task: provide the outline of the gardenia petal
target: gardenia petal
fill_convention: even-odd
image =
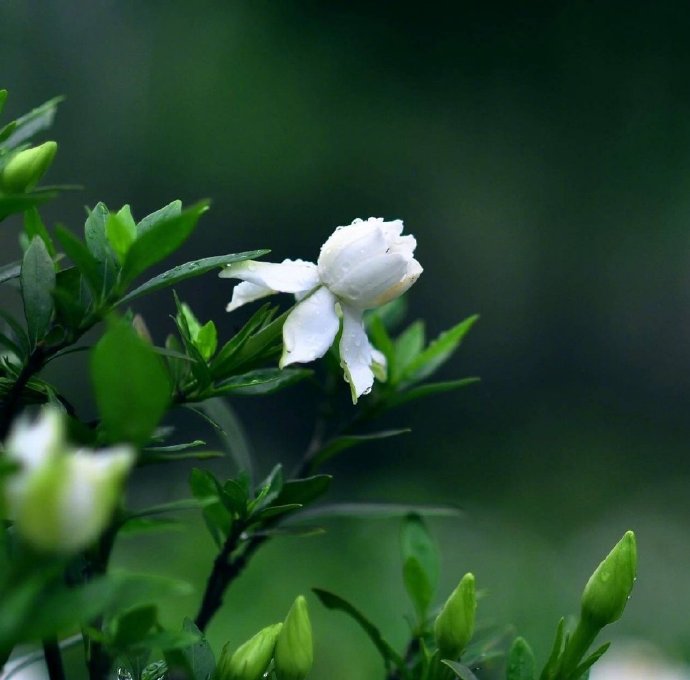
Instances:
[[[319,284],[319,278],[316,265],[308,261],[286,259],[281,263],[271,263],[249,260],[228,265],[218,274],[222,278],[237,278],[273,292],[298,293],[310,290]]]
[[[276,292],[269,288],[252,283],[248,281],[244,281],[236,285],[233,291],[233,295],[231,301],[226,307],[226,312],[231,312],[247,303],[255,301],[274,294]]]
[[[344,371],[346,380],[350,384],[353,403],[356,403],[359,396],[370,392],[374,381],[374,373],[371,366],[374,361],[373,349],[365,332],[361,310],[342,305],[343,317],[343,330],[339,346],[341,359],[341,365]],[[381,360],[381,354],[377,352],[377,360]]]
[[[54,409],[46,408],[32,424],[26,417],[18,420],[11,431],[5,446],[8,456],[22,465],[25,470],[34,468],[42,464],[59,453],[64,446],[64,427],[62,419],[58,411]]]
[[[326,288],[322,286],[313,293],[298,303],[288,316],[283,327],[283,353],[279,364],[281,368],[294,363],[307,363],[323,356],[332,344],[337,334],[339,327],[339,320],[335,310],[336,300],[332,293]]]

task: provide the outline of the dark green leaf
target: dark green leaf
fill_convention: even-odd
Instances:
[[[235,462],[239,471],[245,470],[253,480],[253,465],[249,446],[241,423],[229,405],[220,398],[208,400],[191,409],[201,415],[213,426],[224,442],[228,452]]]
[[[185,619],[183,626],[183,632],[197,636],[197,642],[181,650],[166,650],[165,656],[170,672],[170,678],[182,677],[186,680],[210,680],[214,676],[216,665],[215,659],[211,648],[203,634],[190,619]]]
[[[258,521],[263,521],[293,512],[303,507],[302,504],[287,504],[285,505],[272,505],[263,509],[255,516]]]
[[[208,201],[203,201],[184,211],[180,215],[158,222],[144,233],[140,234],[129,250],[123,264],[122,281],[125,286],[140,274],[178,249],[191,234],[195,227],[200,217],[208,208]]]
[[[289,480],[285,482],[279,494],[274,502],[279,505],[285,505],[295,503],[305,505],[310,503],[324,494],[329,488],[333,477],[329,475],[318,475],[301,479]]]
[[[190,474],[189,482],[191,491],[195,498],[202,500],[209,498],[218,498],[221,492],[221,488],[219,483],[216,479],[213,474],[208,471],[197,468],[193,468]]]
[[[234,376],[215,385],[214,389],[215,395],[255,396],[273,393],[290,386],[312,375],[313,371],[309,369],[291,368],[282,369],[276,368],[265,368],[251,371],[242,375]]]
[[[0,195],[0,221],[10,215],[21,213],[56,197],[58,193],[55,189],[36,189],[30,193],[18,194],[10,194]]]
[[[27,333],[24,329],[14,317],[4,310],[0,309],[0,317],[5,321],[12,331],[15,339],[17,343],[23,350],[22,354],[28,354],[30,347],[30,342]]]
[[[90,301],[90,296],[82,284],[83,279],[78,269],[71,267],[70,268],[59,271],[56,278],[56,286],[53,292],[57,322],[65,328],[76,331],[79,327],[86,314]]]
[[[184,528],[183,524],[179,520],[167,518],[146,518],[141,517],[129,519],[122,524],[119,534],[121,536],[128,536],[167,531],[178,531]]]
[[[15,148],[22,143],[28,140],[37,133],[51,126],[57,109],[57,105],[64,99],[61,97],[57,97],[48,101],[19,118],[15,121],[10,134],[6,136],[0,135],[0,141],[4,141],[4,146],[9,149]]]
[[[439,558],[437,549],[421,517],[417,514],[409,514],[404,521],[401,534],[401,543],[403,562],[403,574],[405,587],[415,607],[420,622],[425,620],[430,605],[436,590],[439,570]]]
[[[315,469],[341,452],[354,446],[364,443],[389,438],[410,432],[409,428],[388,430],[362,435],[346,435],[334,438],[325,444],[314,457],[310,467]]]
[[[403,677],[410,677],[404,662],[400,656],[382,636],[378,628],[367,619],[361,612],[348,602],[334,593],[318,588],[312,588],[313,591],[325,607],[329,609],[340,610],[355,620],[367,635],[376,648],[382,656],[387,667],[394,665],[403,675]]]
[[[445,660],[440,661],[452,670],[456,677],[462,680],[478,680],[477,676],[472,672],[470,668],[462,664],[457,662],[443,659]]]
[[[24,229],[27,236],[31,241],[35,236],[39,236],[44,242],[52,259],[57,254],[51,238],[44,224],[36,207],[32,207],[24,213]]]
[[[52,293],[55,287],[56,279],[55,265],[41,237],[34,237],[24,255],[20,277],[27,328],[30,341],[33,346],[44,337],[49,328],[54,309],[54,303]]]
[[[475,377],[466,378],[435,383],[424,384],[416,387],[410,388],[398,393],[392,395],[386,399],[385,408],[394,408],[411,401],[446,392],[462,388],[480,382],[480,378]]]
[[[506,680],[534,680],[535,676],[535,661],[533,653],[530,647],[524,638],[518,636],[512,644],[508,657],[507,672]]]
[[[407,504],[385,503],[334,503],[327,504],[304,510],[298,514],[299,521],[327,518],[356,518],[383,519],[400,518],[412,513],[428,517],[458,517],[461,513],[457,508],[450,506],[423,506]]]
[[[170,382],[165,366],[150,345],[140,338],[130,324],[123,320],[111,320],[107,331],[92,351],[91,362],[91,372],[96,398],[104,429],[110,441],[127,441],[139,445],[146,444],[165,412],[172,396]]]
[[[101,298],[103,281],[100,271],[100,265],[85,245],[69,230],[61,226],[57,226],[55,230],[55,235],[66,254],[83,275],[85,280],[89,285],[94,295],[97,299]]]
[[[160,222],[168,220],[181,214],[182,208],[182,202],[179,200],[175,200],[162,208],[144,217],[136,226],[137,231],[140,235],[146,232],[151,228]]]
[[[437,339],[431,342],[429,346],[414,359],[408,365],[401,377],[402,382],[407,383],[419,382],[430,375],[446,362],[459,346],[465,336],[478,319],[477,314],[466,319],[447,331],[441,333]]]
[[[19,277],[21,269],[21,262],[17,261],[0,267],[0,284],[12,279]]]
[[[224,504],[229,511],[243,517],[247,514],[248,499],[246,487],[236,480],[232,479],[225,482],[223,486],[221,498]]]
[[[182,510],[195,510],[204,507],[204,502],[197,499],[187,498],[160,504],[130,513],[128,517],[123,521],[129,521],[129,519],[143,517],[171,512],[176,512]]]
[[[204,258],[177,266],[149,280],[130,292],[121,299],[118,304],[125,303],[141,296],[176,284],[184,280],[198,276],[232,263],[260,257],[271,251],[265,250],[255,250],[255,251]]]
[[[156,605],[146,605],[144,606],[135,608],[124,613],[117,617],[115,625],[115,632],[112,643],[114,647],[124,649],[136,643],[148,633],[157,623],[158,615]]]

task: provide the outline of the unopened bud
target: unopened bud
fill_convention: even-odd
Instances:
[[[637,553],[635,536],[632,531],[628,531],[614,547],[593,573],[584,589],[581,602],[582,619],[591,626],[600,629],[620,618],[623,612],[632,590],[636,576],[637,560]]]
[[[274,654],[275,664],[275,670],[278,680],[304,680],[312,668],[313,662],[313,652],[312,631],[305,598],[300,595],[296,599],[288,613],[277,640]]]
[[[57,150],[57,142],[49,141],[38,146],[21,151],[11,158],[0,173],[0,186],[6,193],[20,193],[31,189],[35,186],[51,165]]]
[[[223,650],[216,673],[216,680],[260,680],[267,669],[272,659],[277,638],[283,625],[281,622],[264,628],[238,648],[231,656],[226,646]]]
[[[455,659],[460,655],[472,637],[474,630],[476,606],[475,580],[473,574],[467,573],[461,580],[444,605],[434,624],[434,634],[442,658]]]

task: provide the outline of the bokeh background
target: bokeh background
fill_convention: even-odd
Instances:
[[[430,522],[444,552],[441,597],[470,569],[484,590],[481,621],[512,621],[544,660],[558,617],[576,611],[580,590],[593,567],[627,527],[637,530],[640,553],[639,581],[628,611],[608,636],[644,639],[679,657],[690,652],[690,542],[690,349],[690,56],[686,2],[424,3],[133,0],[1,0],[0,5],[0,85],[11,91],[6,114],[13,117],[57,94],[65,94],[53,133],[61,147],[49,180],[85,185],[45,209],[46,220],[81,228],[84,204],[131,205],[139,218],[173,199],[213,198],[213,208],[176,261],[270,246],[273,258],[313,258],[334,227],[368,215],[402,218],[415,237],[425,273],[409,295],[410,318],[425,317],[431,337],[474,311],[482,318],[443,377],[482,376],[482,385],[392,414],[386,425],[411,425],[412,435],[354,451],[329,468],[337,475],[331,498],[454,503],[465,509],[463,518]],[[404,597],[398,553],[398,523],[339,521],[320,538],[277,540],[259,554],[208,631],[214,646],[239,643],[261,626],[281,618],[296,594],[316,585],[334,589],[358,604],[401,645],[410,608]],[[288,395],[237,403],[265,471],[277,460],[293,461],[307,442],[313,396],[307,388]],[[121,542],[117,563],[176,574],[202,587],[214,553],[202,526],[190,518],[183,532]],[[317,677],[339,680],[380,677],[378,657],[352,622],[310,601],[317,641]],[[239,322],[223,312],[232,284],[210,276],[177,289],[203,319],[213,317],[227,338]],[[182,496],[186,469],[156,472],[134,484],[133,495]],[[172,298],[165,292],[137,304],[159,342],[171,328]],[[53,376],[88,409],[89,382],[78,357],[53,368]],[[196,595],[170,604],[164,613],[171,625],[196,608]],[[18,253],[15,227],[0,232],[3,262]],[[178,427],[196,435],[198,424],[180,414]]]

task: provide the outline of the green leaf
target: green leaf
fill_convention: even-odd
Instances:
[[[429,346],[414,359],[410,362],[401,377],[401,383],[413,383],[421,381],[436,371],[442,364],[446,362],[459,346],[465,336],[478,319],[477,314],[466,319],[447,331],[441,333],[437,339],[431,342]]]
[[[36,207],[32,207],[24,213],[24,230],[30,241],[37,235],[43,240],[52,259],[57,255],[53,242],[44,224]]]
[[[209,471],[198,468],[193,468],[190,474],[189,482],[191,491],[195,498],[202,500],[209,498],[218,498],[221,492],[221,488],[219,483],[213,474]]]
[[[610,643],[606,643],[597,649],[578,666],[573,672],[569,680],[577,680],[580,678],[587,678],[589,669],[603,656],[610,646]]]
[[[194,644],[180,650],[166,650],[165,656],[169,669],[169,678],[183,678],[187,680],[212,680],[216,667],[215,659],[211,648],[203,634],[190,619],[185,619],[183,626],[183,632],[197,635],[197,640]]]
[[[255,515],[256,520],[260,521],[260,522],[293,512],[302,508],[302,504],[288,504],[284,505],[272,505],[265,508]]]
[[[313,371],[309,369],[288,368],[284,369],[274,368],[266,368],[256,370],[227,379],[215,385],[214,392],[216,396],[224,395],[253,396],[271,394],[290,386],[312,375]]]
[[[0,267],[0,284],[20,276],[21,268],[21,261],[17,261]]]
[[[468,667],[463,664],[453,661],[444,659],[440,662],[442,663],[452,670],[456,677],[462,680],[478,680],[477,676]]]
[[[170,518],[146,518],[141,517],[137,518],[131,518],[122,523],[118,536],[128,536],[146,534],[157,532],[172,531],[180,531],[184,529],[184,525],[178,520]]]
[[[210,320],[198,329],[199,330],[195,339],[195,343],[201,355],[207,361],[212,357],[216,350],[217,346],[217,330],[213,321]]]
[[[139,297],[176,284],[184,280],[205,274],[215,269],[220,269],[229,264],[250,259],[255,259],[268,253],[268,250],[257,250],[246,252],[205,258],[189,262],[175,267],[154,277],[130,292],[121,299],[118,304],[127,303]]]
[[[109,212],[107,207],[104,203],[100,202],[88,213],[84,230],[86,244],[89,251],[96,260],[100,263],[104,263],[112,260],[113,253],[109,245],[106,228]]]
[[[236,480],[232,479],[225,482],[223,486],[221,498],[226,508],[232,513],[234,513],[241,517],[245,516],[247,512],[248,501],[249,501],[246,487]]]
[[[553,680],[556,676],[556,672],[563,648],[565,632],[565,619],[561,618],[558,624],[554,641],[549,657],[545,665],[541,675],[542,680]]]
[[[409,428],[386,430],[369,434],[359,435],[345,435],[332,439],[323,446],[314,457],[310,465],[310,469],[316,469],[324,463],[343,451],[363,443],[380,440],[405,434],[411,431]]]
[[[124,649],[135,644],[145,636],[158,623],[158,614],[156,605],[145,605],[128,611],[117,617],[115,623],[115,633],[113,636],[112,645],[117,648]]]
[[[301,511],[298,516],[299,521],[327,518],[350,518],[383,519],[399,518],[413,513],[428,517],[456,517],[461,514],[460,510],[451,506],[426,506],[407,504],[385,503],[333,503],[322,505]]]
[[[56,277],[55,266],[43,240],[39,237],[34,237],[24,255],[20,277],[23,300],[28,333],[32,347],[42,339],[49,329],[54,309],[54,304],[52,292],[55,287]]]
[[[140,274],[178,249],[191,234],[195,227],[201,215],[208,210],[208,201],[202,201],[174,217],[158,222],[145,232],[140,234],[129,250],[123,263],[122,282],[124,287]]]
[[[401,534],[401,543],[403,562],[403,575],[405,587],[415,607],[420,622],[424,621],[436,590],[439,571],[439,555],[435,544],[430,535],[422,518],[417,514],[409,514],[404,521]]]
[[[5,89],[0,89],[0,112],[1,114],[8,95],[8,91]]]
[[[18,345],[22,348],[22,355],[29,353],[30,347],[30,341],[27,333],[18,321],[14,317],[4,310],[0,309],[0,316],[9,326],[13,333]]]
[[[398,407],[405,403],[430,396],[451,391],[481,382],[479,377],[469,377],[450,381],[425,384],[402,391],[386,398],[385,405],[387,409]]]
[[[295,503],[306,505],[326,493],[330,486],[333,477],[329,475],[318,475],[301,479],[296,479],[285,481],[282,488],[274,502],[279,505],[285,505]]]
[[[113,319],[107,331],[92,351],[91,362],[91,373],[97,403],[105,432],[110,442],[127,441],[140,446],[146,443],[166,411],[171,398],[171,389],[169,377],[162,361],[149,344],[140,338],[130,324],[123,320]]]
[[[253,464],[248,442],[242,425],[234,411],[221,397],[207,400],[195,407],[190,407],[194,412],[198,413],[208,422],[212,425],[225,444],[226,449],[235,462],[237,469],[246,471],[251,479],[253,479]]]
[[[0,221],[11,215],[20,213],[54,198],[58,195],[58,190],[42,188],[33,191],[29,193],[19,194],[10,194],[0,195]]]
[[[278,496],[283,486],[283,482],[284,478],[281,464],[274,465],[274,467],[266,478],[259,483],[259,492],[254,500],[250,504],[250,512],[261,510],[273,502]]]
[[[387,668],[394,665],[405,679],[410,677],[404,661],[400,656],[382,636],[378,628],[365,617],[358,609],[336,594],[320,588],[313,588],[312,590],[324,606],[329,609],[342,611],[356,621],[369,638],[383,658]]]
[[[511,647],[508,658],[506,680],[534,680],[536,672],[534,655],[530,647],[523,637],[516,638]]]
[[[182,202],[179,200],[175,200],[162,208],[146,216],[136,225],[136,229],[139,234],[142,234],[148,231],[154,226],[160,222],[168,220],[181,214],[182,208]]]
[[[137,232],[136,227],[129,211],[129,206],[125,206],[117,214],[111,213],[107,216],[105,227],[105,232],[109,243],[119,262],[123,263],[129,250],[137,237]]]
[[[425,344],[425,326],[423,321],[419,320],[409,325],[395,341],[395,347],[394,352],[395,360],[394,364],[395,368],[394,375],[390,377],[392,382],[396,383],[410,363],[422,352]]]
[[[65,328],[76,332],[86,314],[90,300],[82,285],[83,278],[77,268],[69,268],[58,272],[56,278],[56,285],[53,292],[57,322]]]
[[[100,265],[85,245],[69,230],[61,226],[57,226],[55,230],[56,237],[66,254],[79,270],[96,298],[99,300],[103,292],[102,288],[103,282],[100,271]]]
[[[63,100],[63,97],[57,97],[48,101],[14,121],[12,126],[7,133],[8,125],[0,134],[0,141],[4,142],[4,146],[9,149],[15,148],[32,137],[39,132],[50,127],[54,119],[58,104]]]

